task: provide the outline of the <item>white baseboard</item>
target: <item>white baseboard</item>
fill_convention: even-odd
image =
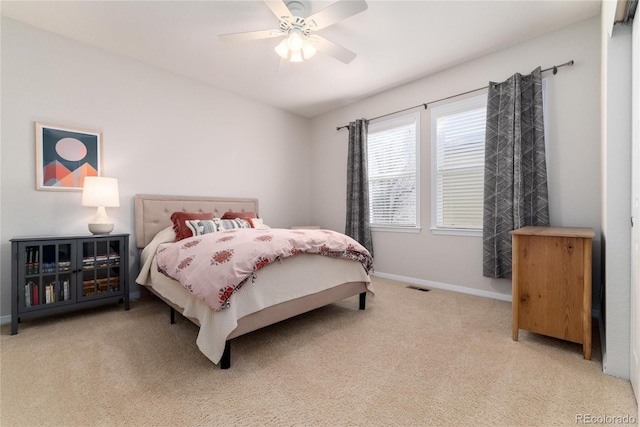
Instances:
[[[509,302],[511,302],[511,295],[502,294],[500,293],[475,289],[462,286],[449,284],[414,278],[375,271],[374,276],[409,283],[420,287],[429,288],[433,288],[467,294],[489,298]]]
[[[3,316],[0,316],[0,325],[8,324],[11,323],[11,315],[7,315]],[[140,299],[140,291],[136,291],[129,294],[130,296],[130,300],[136,300]]]

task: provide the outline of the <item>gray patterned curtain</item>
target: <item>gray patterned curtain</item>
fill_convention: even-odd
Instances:
[[[531,225],[542,226],[549,226],[549,216],[542,97],[541,71],[539,67],[527,76],[516,74],[503,83],[489,83],[486,132],[483,227],[483,276],[501,278],[511,278],[512,259],[511,254],[511,236],[508,231]]]
[[[361,244],[373,255],[373,247],[370,226],[367,160],[367,148],[368,120],[361,119],[349,123],[349,137],[347,175],[347,209],[345,234],[353,238]]]

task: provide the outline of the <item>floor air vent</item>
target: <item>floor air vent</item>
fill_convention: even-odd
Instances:
[[[412,285],[408,285],[407,288],[415,290],[420,290],[418,291],[427,292],[431,290],[429,289],[420,287]]]

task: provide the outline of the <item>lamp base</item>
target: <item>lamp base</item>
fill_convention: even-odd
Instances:
[[[114,227],[114,223],[89,223],[88,226],[90,232],[95,235],[101,235],[108,234],[112,231]]]

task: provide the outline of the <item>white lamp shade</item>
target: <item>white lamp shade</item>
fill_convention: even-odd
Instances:
[[[82,200],[82,206],[97,207],[119,207],[119,200],[118,181],[114,178],[89,176],[84,178],[84,182]]]
[[[289,51],[287,39],[283,39],[278,45],[275,49],[276,52],[281,58],[286,59],[288,58]]]
[[[302,49],[302,51],[304,55],[304,59],[309,59],[315,55],[317,51],[317,50],[313,44],[313,43],[308,40],[305,40]]]
[[[289,34],[288,41],[288,45],[289,49],[293,51],[297,51],[301,49],[303,45],[304,40],[302,34],[299,30],[293,29]]]
[[[297,50],[295,51],[291,51],[290,63],[291,62],[303,62],[303,58],[301,52],[301,50]]]
[[[292,29],[286,38],[282,40],[274,49],[279,56],[283,59],[287,59],[291,62],[302,62],[306,59],[309,59],[315,55],[317,51],[315,44],[317,40],[316,38],[303,35],[301,31],[297,29]]]

